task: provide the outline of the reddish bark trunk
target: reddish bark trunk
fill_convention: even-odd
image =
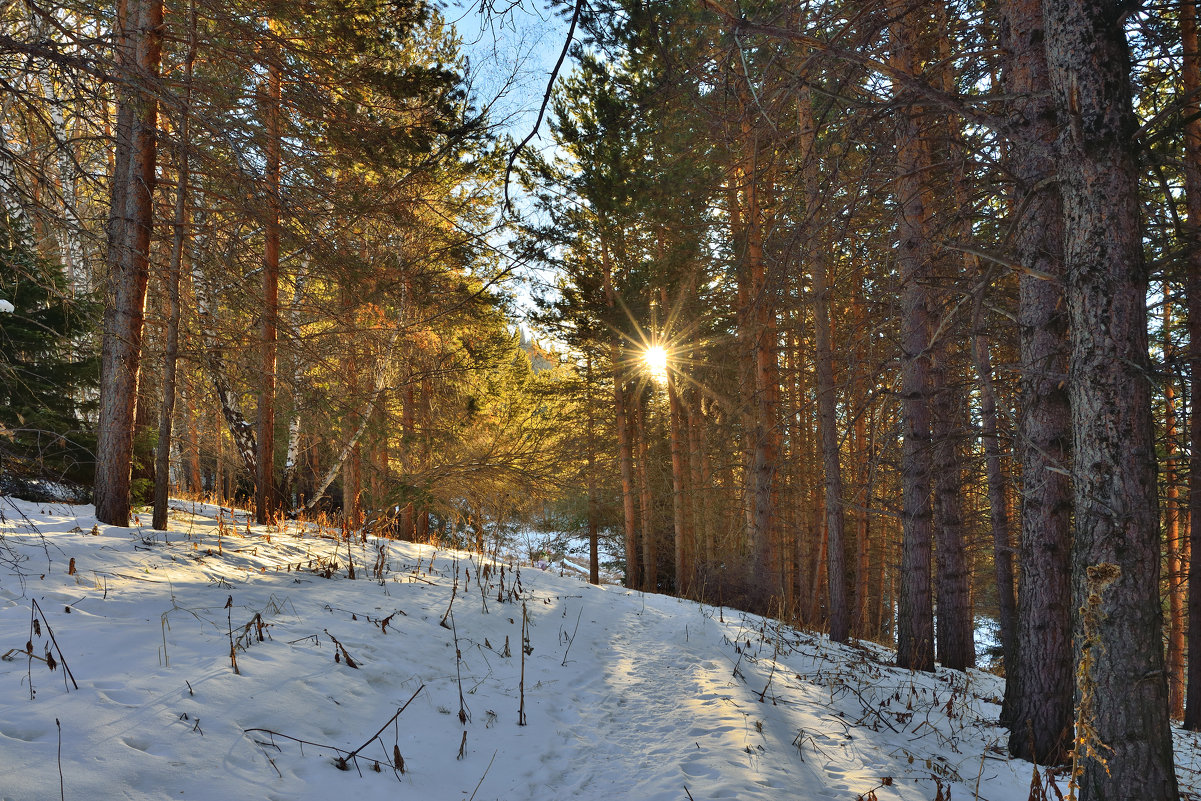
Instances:
[[[272,63],[268,68],[266,95],[262,102],[266,137],[265,172],[267,196],[267,210],[262,277],[263,313],[261,334],[262,356],[261,368],[262,372],[258,403],[257,432],[258,453],[256,479],[256,522],[261,525],[273,520],[277,506],[275,480],[275,413],[278,341],[278,289],[280,248],[281,108],[281,72],[278,65]]]
[[[1185,101],[1181,112],[1185,120],[1185,171],[1188,226],[1188,275],[1186,294],[1189,338],[1188,355],[1193,399],[1198,398],[1198,378],[1201,374],[1201,38],[1198,34],[1197,11],[1194,3],[1186,2],[1180,7],[1183,48],[1183,85]],[[1189,415],[1188,427],[1190,447],[1189,512],[1189,559],[1187,605],[1190,624],[1187,641],[1188,661],[1186,703],[1183,722],[1186,729],[1201,732],[1201,596],[1201,411],[1195,399]]]
[[[177,192],[174,210],[172,247],[167,283],[169,306],[163,369],[163,382],[156,451],[152,527],[157,530],[166,530],[168,521],[167,507],[170,475],[170,452],[172,444],[172,425],[175,409],[179,330],[181,314],[180,285],[185,236],[186,208],[189,179],[190,115],[192,96],[192,73],[196,50],[195,4],[189,5],[189,43],[184,65],[184,86],[183,113],[179,125],[179,139],[177,159]]]
[[[116,169],[113,177],[112,208],[110,214],[109,269],[103,327],[96,473],[94,490],[97,519],[110,525],[128,526],[130,518],[130,495],[133,443],[153,218],[153,193],[155,186],[157,99],[153,90],[147,86],[143,92],[123,90],[119,100]],[[118,5],[118,55],[120,66],[132,66],[126,76],[132,82],[139,76],[148,81],[157,80],[161,58],[163,8],[160,0],[140,0],[127,10],[124,3]]]

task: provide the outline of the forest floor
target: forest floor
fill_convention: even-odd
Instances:
[[[847,646],[746,613],[607,585],[594,588],[572,575],[404,542],[370,539],[349,545],[332,532],[286,524],[281,528],[249,526],[243,513],[174,501],[169,533],[97,525],[91,508],[0,499],[0,799],[200,799],[204,801],[332,799],[652,801],[867,799],[1025,801],[1033,780],[1067,795],[1068,777],[1005,758],[1005,732],[995,724],[1003,680],[981,671],[920,674],[890,667],[891,654],[870,643]],[[1201,798],[1201,740],[1177,730],[1177,767],[1186,798]],[[523,650],[523,609],[529,645]]]

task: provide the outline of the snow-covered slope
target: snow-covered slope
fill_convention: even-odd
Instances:
[[[478,557],[400,542],[347,543],[313,530],[256,528],[226,510],[219,526],[215,508],[177,502],[169,533],[96,526],[90,507],[32,504],[0,497],[0,653],[16,649],[0,666],[0,800],[55,799],[71,799],[493,799],[678,801],[682,799],[935,799],[941,785],[944,798],[1018,801],[1028,797],[1033,767],[1003,758],[1004,732],[994,725],[1002,684],[984,672],[916,674],[882,665],[889,656],[873,646],[847,647],[740,612],[583,582],[525,565],[480,564]],[[1196,793],[1201,758],[1192,735],[1177,734],[1182,787]],[[523,608],[529,619],[523,680]]]

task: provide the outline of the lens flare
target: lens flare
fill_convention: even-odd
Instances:
[[[658,379],[666,379],[667,373],[668,353],[662,346],[654,345],[647,348],[644,354],[643,358],[646,365],[651,374]]]

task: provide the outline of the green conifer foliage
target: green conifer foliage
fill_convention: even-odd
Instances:
[[[93,468],[95,435],[88,420],[95,405],[98,365],[95,349],[89,341],[98,312],[92,298],[71,296],[60,267],[40,257],[14,233],[15,227],[6,222],[0,225],[0,297],[14,307],[12,312],[0,314],[0,477],[37,478],[89,482]]]

